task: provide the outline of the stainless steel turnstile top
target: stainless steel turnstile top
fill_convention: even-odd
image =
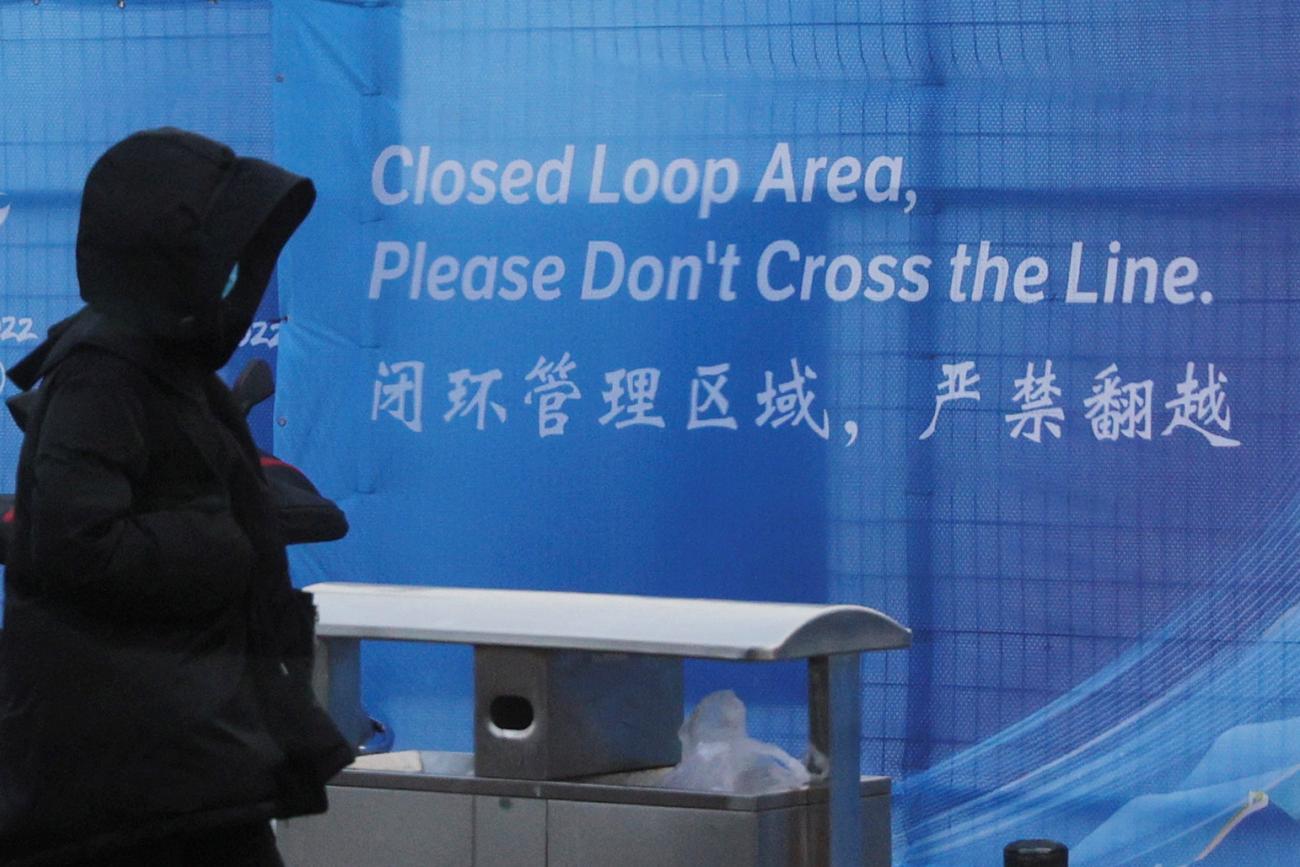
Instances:
[[[476,646],[476,770],[487,743],[495,756],[524,764],[543,754],[547,767],[527,786],[552,781],[562,773],[549,766],[555,745],[596,732],[631,731],[620,714],[632,714],[670,736],[680,717],[682,657],[727,660],[809,660],[809,738],[815,754],[826,757],[830,860],[833,867],[858,867],[865,856],[860,764],[861,709],[860,652],[909,647],[912,633],[888,616],[861,606],[766,603],[599,594],[338,583],[310,585],[319,616],[317,630],[323,652],[317,655],[316,688],[337,723],[359,744],[373,728],[361,705],[360,642],[366,639],[468,644]],[[537,670],[499,695],[482,686],[509,665],[498,658],[515,652],[530,660]],[[510,726],[494,732],[493,708],[501,697],[515,699],[543,717],[530,716],[522,735]],[[533,684],[552,684],[553,677],[574,687],[573,674],[584,666],[606,679],[590,683],[603,700],[585,701],[588,691],[561,688],[559,699],[547,689],[533,697]],[[665,669],[668,688],[648,692],[640,679],[617,680],[644,662]],[[647,767],[623,762],[647,760],[611,741],[599,763],[611,768]],[[645,714],[646,709],[665,711],[662,721]],[[492,773],[478,776],[503,777],[495,764]]]
[[[331,583],[317,583],[306,588],[314,597],[319,614],[317,634],[323,638],[361,638],[648,654],[731,660],[782,660],[909,647],[911,632],[881,612],[860,606],[769,603],[647,597],[607,594]]]

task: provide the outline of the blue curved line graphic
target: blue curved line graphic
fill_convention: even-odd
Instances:
[[[1049,836],[1080,845],[1070,863],[1104,865],[1178,863],[1183,849],[1166,853],[1175,858],[1155,861],[1118,843],[1145,821],[1161,827],[1158,837],[1189,849],[1209,842],[1254,789],[1300,762],[1300,738],[1274,751],[1256,724],[1300,716],[1300,608],[1294,608],[1300,564],[1300,501],[1293,467],[1276,482],[1261,521],[1240,545],[1191,577],[1207,589],[1154,634],[1044,708],[981,743],[899,783],[895,811],[895,862],[908,865],[993,863],[1002,843],[1017,836]],[[1214,789],[1188,774],[1213,754],[1216,740],[1231,732],[1238,747],[1214,779],[1223,789],[1193,794],[1192,789]],[[1204,828],[1174,827],[1198,814]],[[1184,808],[1200,797],[1200,812]],[[1235,767],[1252,769],[1233,776]]]

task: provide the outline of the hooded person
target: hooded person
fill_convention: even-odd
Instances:
[[[10,371],[10,380],[26,391],[9,405],[23,432],[0,637],[0,863],[279,864],[267,820],[324,811],[324,782],[352,759],[351,749],[310,694],[309,677],[314,611],[306,594],[291,588],[282,538],[247,426],[216,371],[229,360],[254,316],[282,248],[314,204],[311,181],[192,133],[161,129],[137,133],[110,148],[92,167],[84,188],[76,254],[84,309],[50,329],[49,338]]]

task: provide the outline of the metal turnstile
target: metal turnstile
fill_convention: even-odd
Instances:
[[[908,647],[911,633],[889,617],[865,607],[719,601],[591,594],[329,583],[310,586],[319,611],[316,689],[337,723],[358,744],[371,734],[371,723],[360,704],[362,639],[471,644],[475,650],[475,752],[471,754],[422,751],[365,757],[329,784],[330,813],[279,823],[279,844],[287,864],[305,867],[439,865],[586,867],[696,867],[700,865],[889,865],[889,780],[859,776],[861,717],[859,653]],[[811,753],[825,758],[826,780],[805,789],[758,795],[680,791],[653,784],[681,755],[676,733],[682,719],[682,668],[685,657],[741,661],[808,660]]]

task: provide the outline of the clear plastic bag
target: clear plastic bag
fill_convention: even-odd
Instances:
[[[803,764],[778,747],[749,737],[746,728],[746,708],[732,690],[714,692],[702,699],[679,730],[682,746],[682,761],[661,778],[659,785],[667,788],[747,794],[756,794],[797,789],[809,785],[810,774]]]

